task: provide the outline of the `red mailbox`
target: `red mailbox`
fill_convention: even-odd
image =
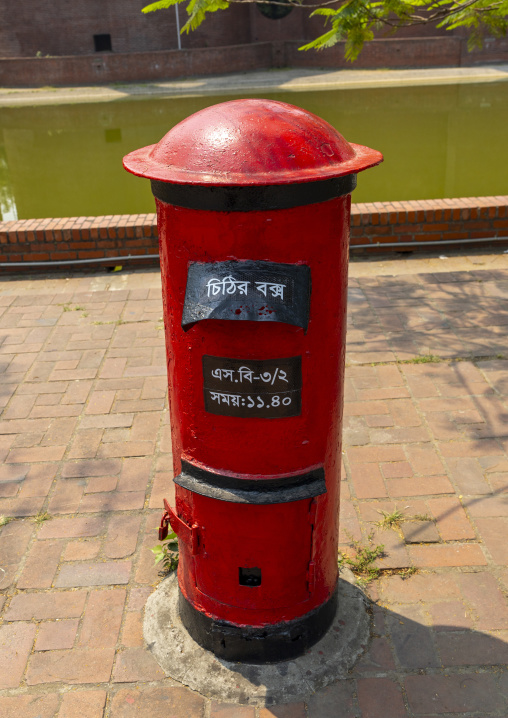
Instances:
[[[325,121],[302,109],[276,101],[252,99],[227,102],[204,109],[179,123],[157,144],[130,153],[123,161],[128,172],[150,179],[157,206],[177,508],[166,507],[163,523],[169,521],[180,542],[179,579],[181,620],[196,641],[224,659],[257,662],[284,660],[301,654],[325,633],[336,611],[338,521],[346,315],[350,195],[356,184],[356,173],[383,161],[380,152],[348,142]]]

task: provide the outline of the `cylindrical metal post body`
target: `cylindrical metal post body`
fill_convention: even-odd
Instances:
[[[298,171],[283,169],[295,181],[276,184],[277,173],[262,166],[263,176],[256,186],[215,177],[198,185],[168,182],[145,170],[126,158],[126,168],[151,178],[158,217],[177,511],[167,515],[180,540],[180,611],[184,624],[197,641],[224,658],[253,661],[279,660],[301,654],[325,632],[334,615],[337,577],[337,551],[350,199],[358,171],[381,161],[380,154],[368,149],[361,160],[336,132],[345,147],[342,159],[331,137],[318,138],[319,157],[331,155],[343,167],[349,161],[350,172],[317,172],[312,182],[298,182]],[[218,105],[242,116],[258,111],[282,124],[277,161],[295,152],[282,131],[289,115],[290,125],[296,108],[279,103],[249,100]],[[251,181],[247,167],[253,167],[252,136],[241,139],[247,148],[236,162]],[[213,114],[207,132],[212,145],[225,129]],[[309,138],[301,131],[302,158],[311,155]],[[318,118],[298,110],[313,122]],[[214,111],[212,107],[193,117]]]

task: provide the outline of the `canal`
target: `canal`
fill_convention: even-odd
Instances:
[[[508,194],[508,83],[468,84],[371,89],[343,89],[330,91],[270,93],[268,97],[296,104],[321,116],[337,128],[348,140],[381,150],[386,157],[383,165],[361,176],[353,196],[354,202],[362,202]],[[13,107],[0,109],[0,208],[3,220],[107,214],[135,214],[155,211],[149,183],[140,182],[122,169],[122,156],[139,147],[157,142],[172,126],[190,114],[206,106],[234,98],[223,95],[217,96],[122,100],[99,103]]]

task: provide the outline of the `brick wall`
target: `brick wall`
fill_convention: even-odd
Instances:
[[[465,37],[451,36],[442,37],[377,39],[369,43],[353,66],[345,60],[343,43],[321,52],[300,52],[301,41],[268,41],[245,44],[190,49],[142,52],[85,54],[62,57],[42,57],[0,58],[0,87],[30,87],[102,84],[117,82],[138,82],[263,69],[277,67],[355,68],[444,67],[468,66],[489,62],[508,62],[508,38],[487,40],[483,49],[468,53]]]
[[[352,209],[351,246],[369,245],[376,251],[397,251],[397,247],[388,249],[382,245],[397,244],[402,252],[412,248],[401,246],[409,243],[508,237],[508,196],[354,204]],[[159,254],[155,214],[144,214],[33,220],[0,223],[0,263],[75,260],[92,259],[134,255],[140,258],[135,264],[154,264],[158,260],[143,260],[141,256]],[[508,246],[508,239],[504,242],[492,242],[492,246]],[[475,244],[463,243],[470,248]],[[429,249],[436,249],[432,244]]]

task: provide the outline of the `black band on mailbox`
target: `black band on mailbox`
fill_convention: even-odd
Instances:
[[[174,483],[195,493],[228,502],[255,504],[270,504],[283,503],[308,499],[326,493],[326,487],[324,469],[320,468],[295,476],[280,477],[276,479],[249,480],[213,473],[182,460],[182,473],[174,479]]]
[[[180,185],[151,179],[151,186],[154,197],[168,204],[190,209],[227,212],[236,211],[240,212],[286,209],[322,202],[351,193],[355,189],[357,182],[356,173],[343,176],[314,182],[279,185],[253,186]]]

